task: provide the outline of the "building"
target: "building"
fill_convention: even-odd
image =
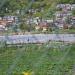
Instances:
[[[13,25],[14,22],[15,24],[18,20],[19,19],[15,16],[3,16],[5,17],[0,17],[0,30],[5,30],[7,26],[8,27],[10,26]]]
[[[37,30],[42,29],[40,30],[47,31],[49,27],[49,26],[47,22],[39,22],[37,26],[35,26],[36,31]]]

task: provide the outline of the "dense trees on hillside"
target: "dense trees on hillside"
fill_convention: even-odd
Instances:
[[[58,0],[58,3],[75,3],[75,0]]]
[[[23,10],[27,9],[31,8],[31,7],[35,9],[42,7],[46,9],[50,8],[50,6],[54,3],[75,3],[75,0],[4,0],[0,1],[0,14],[7,13],[11,13],[17,10],[25,9]]]

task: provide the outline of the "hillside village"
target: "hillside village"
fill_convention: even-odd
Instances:
[[[75,75],[75,0],[0,0],[0,75]]]
[[[28,31],[27,29],[28,33],[30,30],[29,29],[32,28],[31,31],[41,30],[45,32],[45,31],[50,30],[51,33],[53,28],[58,29],[56,28],[61,29],[74,29],[75,27],[75,15],[74,17],[73,13],[75,10],[75,4],[57,4],[55,8],[56,10],[54,14],[53,13],[53,18],[49,18],[49,19],[41,17],[42,16],[38,17],[40,16],[34,17],[32,16],[28,18],[20,19],[20,17],[16,16],[12,16],[10,15],[2,17],[0,17],[0,31],[3,31],[9,28],[10,28],[14,29],[12,28],[17,26],[17,27],[21,32],[20,25],[20,23],[24,28],[26,27],[21,24],[25,24],[27,27],[28,25]],[[34,13],[38,12],[37,11],[32,9],[31,11],[29,8],[29,12]],[[42,11],[44,11],[43,9]]]

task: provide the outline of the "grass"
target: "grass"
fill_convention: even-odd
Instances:
[[[75,29],[57,29],[53,30],[52,31],[50,30],[46,31],[38,30],[33,30],[30,32],[22,32],[26,34],[26,33],[29,34],[27,33],[36,34],[40,34],[40,33],[44,34],[42,33],[47,34],[59,34],[57,33],[62,34],[75,34]],[[5,32],[0,32],[0,35],[5,35],[9,34],[7,35],[17,34],[11,30],[7,32],[3,31]]]
[[[45,31],[39,30],[37,32],[37,30],[29,32],[32,34],[38,34],[42,33],[49,34],[59,34],[57,33],[62,34],[75,34],[75,29],[56,29],[54,30],[50,31],[52,30]]]
[[[75,54],[75,49],[74,45],[70,46],[72,45],[66,45],[64,44],[65,46],[63,47],[60,46],[64,45],[61,43],[58,44],[57,42],[55,45],[54,41],[53,43],[51,43],[40,45],[31,44],[27,44],[22,47],[15,47],[17,46],[11,47],[1,48],[0,50],[2,50],[4,51],[0,53],[0,75],[22,75],[22,72],[33,72],[34,74],[35,75],[74,75],[75,67],[75,58],[74,60]]]

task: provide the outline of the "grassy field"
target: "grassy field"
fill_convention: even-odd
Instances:
[[[52,42],[53,43],[49,43],[41,45],[31,44],[27,44],[22,47],[18,47],[14,46],[15,47],[10,47],[0,48],[0,75],[25,75],[23,74],[21,73],[23,72],[31,72],[33,73],[29,75],[75,75],[75,49],[74,45],[75,47],[74,43],[73,45],[68,45],[60,43],[56,43]]]

